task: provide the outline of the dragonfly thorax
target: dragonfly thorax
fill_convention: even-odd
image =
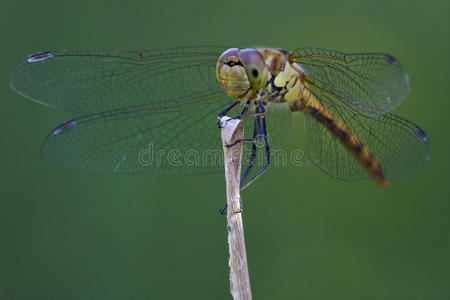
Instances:
[[[265,49],[258,49],[265,59],[265,61],[269,71],[270,77],[264,89],[264,93],[268,95],[269,102],[286,102],[291,108],[299,106],[297,104],[302,97],[303,89],[303,84],[301,78],[303,71],[300,66],[295,63],[295,61],[287,51],[279,49],[272,49],[269,48]]]

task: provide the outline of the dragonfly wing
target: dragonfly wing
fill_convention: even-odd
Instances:
[[[430,143],[426,134],[419,126],[396,115],[367,108],[366,109],[379,117],[368,117],[334,99],[334,96],[316,89],[316,95],[321,100],[324,107],[332,111],[334,115],[348,126],[351,132],[361,139],[363,143],[369,147],[380,162],[382,168],[385,172],[388,179],[400,178],[416,174],[424,170],[430,159]],[[312,161],[328,174],[339,179],[350,180],[356,180],[368,178],[367,173],[338,139],[324,126],[311,117],[306,115],[304,130],[307,141],[308,152]]]
[[[394,57],[384,54],[348,54],[326,49],[314,48],[304,48],[294,51],[293,55],[304,71],[306,75],[306,82],[322,90],[325,90],[332,94],[338,100],[364,115],[375,117],[377,112],[382,113],[391,111],[397,107],[407,95],[409,91],[409,81],[407,75],[399,63]]]
[[[217,114],[228,102],[228,98],[222,89],[217,88],[182,97],[161,109],[152,105],[132,106],[106,112],[92,114],[64,123],[50,133],[42,145],[41,152],[43,159],[49,162],[71,168],[110,173],[123,173],[146,172],[164,175],[185,175],[211,173],[223,170],[220,132],[216,124]]]
[[[112,110],[135,105],[161,105],[165,103],[175,101],[185,95],[189,95],[196,91],[201,91],[209,88],[214,89],[219,86],[215,73],[217,59],[226,47],[213,47],[206,46],[200,47],[165,49],[146,51],[91,51],[61,50],[37,53],[22,60],[10,76],[10,85],[19,93],[33,100],[56,108],[70,111],[92,113]]]

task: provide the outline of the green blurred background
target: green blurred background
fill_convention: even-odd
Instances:
[[[0,11],[1,53],[0,93],[2,101],[0,112],[1,151],[0,188],[0,299],[229,299],[228,258],[226,219],[216,213],[225,201],[224,176],[158,177],[143,174],[120,176],[96,174],[66,169],[46,164],[39,159],[39,146],[49,130],[74,115],[36,104],[13,92],[8,83],[9,73],[24,56],[41,50],[56,49],[111,49],[134,50],[190,45],[219,44],[242,46],[268,46],[289,49],[307,46],[314,46],[352,52],[385,52],[396,56],[407,70],[411,83],[411,94],[395,112],[421,125],[429,135],[433,147],[430,167],[419,176],[393,182],[388,189],[382,189],[370,182],[342,182],[329,177],[316,167],[274,167],[243,193],[246,242],[253,295],[255,299],[448,299],[450,295],[449,153],[449,56],[450,12],[449,1],[282,1],[198,2],[76,1],[3,1]],[[304,148],[303,137],[299,126],[293,146]]]

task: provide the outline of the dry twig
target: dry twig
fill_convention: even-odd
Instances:
[[[242,149],[242,143],[239,143],[232,147],[225,146],[243,138],[244,134],[243,126],[240,120],[224,117],[221,119],[222,127],[222,135],[227,195],[227,202],[228,240],[230,256],[229,264],[230,268],[230,288],[233,299],[251,299],[251,292],[248,271],[246,253],[241,209],[240,188],[241,159]]]

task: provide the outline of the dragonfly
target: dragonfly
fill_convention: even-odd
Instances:
[[[292,116],[298,112],[304,116],[303,132],[310,160],[330,176],[348,181],[370,179],[382,186],[387,186],[390,180],[418,174],[425,169],[430,159],[430,144],[428,136],[421,127],[391,112],[405,99],[409,91],[408,77],[398,60],[391,55],[374,53],[351,54],[320,48],[301,48],[290,51],[273,48],[231,48],[223,46],[201,46],[139,51],[96,51],[62,50],[41,52],[25,57],[11,73],[10,84],[16,92],[37,102],[54,108],[84,114],[58,126],[48,134],[41,147],[41,156],[45,161],[70,168],[109,173],[135,173],[145,172],[160,175],[181,175],[207,174],[223,171],[223,166],[220,162],[222,145],[216,123],[222,126],[220,119],[233,111],[235,117],[247,122],[250,134],[240,141],[251,147],[249,160],[241,181],[241,189],[245,188],[265,171],[271,162],[271,145],[278,144],[284,147],[287,140],[296,134]],[[255,156],[262,151],[265,160],[255,173]]]

